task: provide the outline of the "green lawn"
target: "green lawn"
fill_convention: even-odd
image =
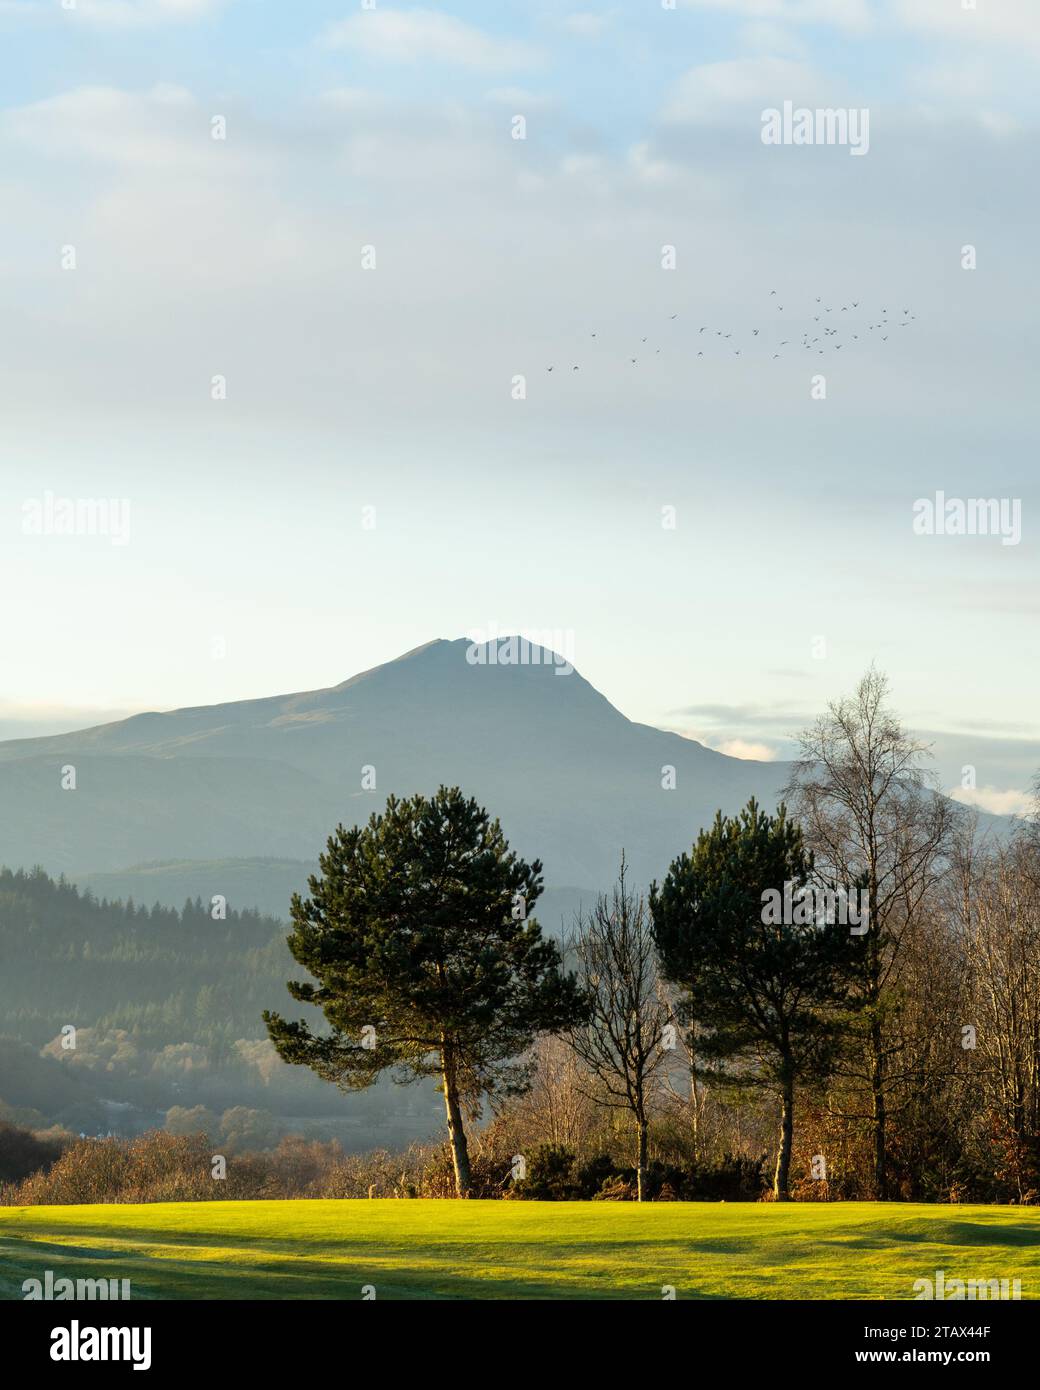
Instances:
[[[945,1269],[947,1279],[1020,1278],[1023,1298],[1036,1298],[1040,1287],[1040,1210],[1004,1207],[849,1204],[676,1204],[477,1202],[362,1200],[0,1208],[0,1298],[21,1299],[21,1282],[51,1269],[57,1277],[129,1277],[134,1298],[226,1299],[287,1298],[361,1299],[363,1286],[374,1285],[378,1298],[610,1298],[661,1299],[663,1286],[674,1286],[677,1298],[909,1299],[914,1280]]]

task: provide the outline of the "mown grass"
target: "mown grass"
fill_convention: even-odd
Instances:
[[[948,1279],[1020,1278],[1023,1300],[1040,1292],[1040,1209],[855,1203],[790,1205],[465,1202],[365,1200],[192,1203],[16,1208],[0,1209],[0,1299],[22,1299],[22,1281],[31,1277],[130,1278],[133,1299],[362,1299],[364,1286],[374,1286],[378,1299],[661,1299],[664,1286],[673,1286],[679,1299],[910,1299],[915,1280],[945,1269]]]

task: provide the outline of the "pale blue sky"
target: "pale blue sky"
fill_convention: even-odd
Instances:
[[[1033,0],[848,0],[695,0],[669,12],[653,3],[274,4],[269,0],[78,0],[75,8],[0,0],[0,542],[6,662],[0,677],[0,733],[81,723],[105,712],[205,703],[327,685],[430,639],[485,628],[570,631],[578,668],[626,714],[738,751],[788,752],[783,735],[847,689],[873,658],[890,673],[897,705],[914,728],[935,735],[947,784],[970,761],[992,809],[1014,809],[1040,759],[1035,425],[1037,161],[1040,11]],[[870,150],[762,145],[761,111],[788,101],[868,109]],[[934,493],[1019,499],[1023,539],[913,535],[912,503]],[[130,499],[131,540],[22,534],[24,503],[44,496]],[[844,317],[841,351],[802,350],[802,334],[818,334],[816,297]],[[977,246],[978,270],[961,270],[961,246]],[[827,376],[827,400],[810,398],[812,373]],[[677,270],[660,269],[664,244],[677,247]],[[211,400],[213,376],[227,377],[227,400]],[[210,139],[213,116],[227,118],[227,140]],[[377,269],[361,269],[362,246],[376,246]],[[527,117],[527,140],[510,138],[515,115]],[[514,375],[527,377],[527,399],[511,399]],[[664,506],[677,508],[676,530],[661,529]]]

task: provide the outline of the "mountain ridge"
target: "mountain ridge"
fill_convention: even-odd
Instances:
[[[658,876],[720,808],[733,813],[754,793],[765,804],[775,803],[791,765],[738,760],[679,735],[630,720],[580,674],[535,644],[525,664],[478,662],[493,646],[439,638],[324,689],[139,714],[84,730],[0,743],[0,858],[19,867],[39,863],[50,870],[104,873],[154,859],[209,860],[276,857],[313,861],[337,823],[362,823],[392,792],[403,797],[457,783],[499,817],[517,852],[543,860],[547,885],[601,888],[611,883],[623,847],[635,875]],[[76,790],[62,790],[61,767],[75,767]]]

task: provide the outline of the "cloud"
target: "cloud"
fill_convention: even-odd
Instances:
[[[967,9],[952,0],[891,0],[891,13],[893,18],[907,27],[974,44],[981,40],[1016,44],[1040,45],[1040,7],[1035,0],[978,0],[977,9]]]
[[[757,705],[739,705],[716,703],[705,703],[674,710],[673,714],[705,721],[716,726],[730,727],[735,726],[750,729],[772,728],[784,731],[803,727],[811,722],[812,716],[804,712],[789,711]]]
[[[797,753],[794,732],[810,723],[811,719],[804,714],[778,706],[703,703],[671,711],[672,718],[678,716],[689,723],[669,726],[670,730],[695,739],[711,749],[738,759],[771,762],[778,759],[795,757]]]
[[[126,718],[141,711],[135,709],[87,708],[32,702],[19,703],[0,700],[0,739],[18,739],[38,737],[88,728]]]
[[[316,101],[330,109],[341,111],[357,111],[368,108],[383,101],[382,95],[367,88],[341,86],[321,92]]]
[[[0,114],[0,131],[17,143],[57,157],[90,158],[103,163],[168,173],[174,166],[203,166],[212,156],[214,142],[210,140],[209,114],[201,111],[187,90],[168,84],[160,84],[142,94],[104,86],[83,87]]]
[[[767,761],[773,761],[777,757],[775,750],[764,743],[735,738],[723,742],[716,745],[716,750],[731,757],[744,760]]]
[[[688,9],[725,11],[737,16],[759,20],[782,21],[794,24],[825,24],[851,31],[862,31],[871,27],[875,12],[872,0],[682,0],[683,7]]]
[[[0,0],[0,18],[8,17],[30,19],[43,18],[45,14],[40,5],[38,0]]]
[[[639,141],[628,151],[628,167],[639,182],[645,184],[665,184],[674,182],[687,176],[687,171],[680,165],[656,153],[649,141]],[[706,190],[707,197],[712,195]]]
[[[741,27],[738,37],[742,46],[757,52],[790,58],[801,59],[806,55],[807,46],[802,37],[790,28],[778,23],[766,20],[752,20]]]
[[[951,798],[963,804],[977,807],[995,815],[1025,815],[1033,809],[1034,801],[1030,794],[1014,789],[1003,790],[988,786],[974,789],[956,788],[950,792]]]
[[[129,28],[200,20],[216,13],[231,0],[77,0],[74,10],[68,12],[71,18],[78,18],[100,25]]]
[[[486,99],[497,104],[507,106],[518,112],[524,112],[532,110],[549,109],[557,104],[557,99],[546,93],[541,93],[518,87],[502,87],[491,89],[485,93]]]
[[[987,49],[983,55],[976,47],[969,55],[958,49],[956,57],[948,57],[949,47],[944,45],[944,57],[909,74],[909,88],[923,97],[922,114],[931,119],[942,118],[950,113],[978,122],[991,135],[1003,137],[1013,134],[1020,128],[1020,122],[1005,109],[1010,98],[1014,100],[1014,84],[1009,85],[1006,65],[996,63],[994,49]]]
[[[331,47],[351,50],[373,60],[411,63],[431,61],[481,71],[507,70],[535,66],[539,60],[536,51],[522,41],[497,39],[454,17],[430,10],[418,9],[405,12],[379,9],[358,14],[332,25],[326,32],[325,41]]]
[[[562,21],[562,26],[570,33],[583,38],[595,38],[600,36],[606,29],[610,21],[607,15],[588,11],[569,14]]]
[[[778,106],[786,99],[812,105],[820,88],[820,79],[808,65],[797,61],[770,56],[756,56],[700,65],[690,70],[680,78],[662,114],[665,121],[679,124],[713,122],[750,109],[757,114],[765,107]]]

